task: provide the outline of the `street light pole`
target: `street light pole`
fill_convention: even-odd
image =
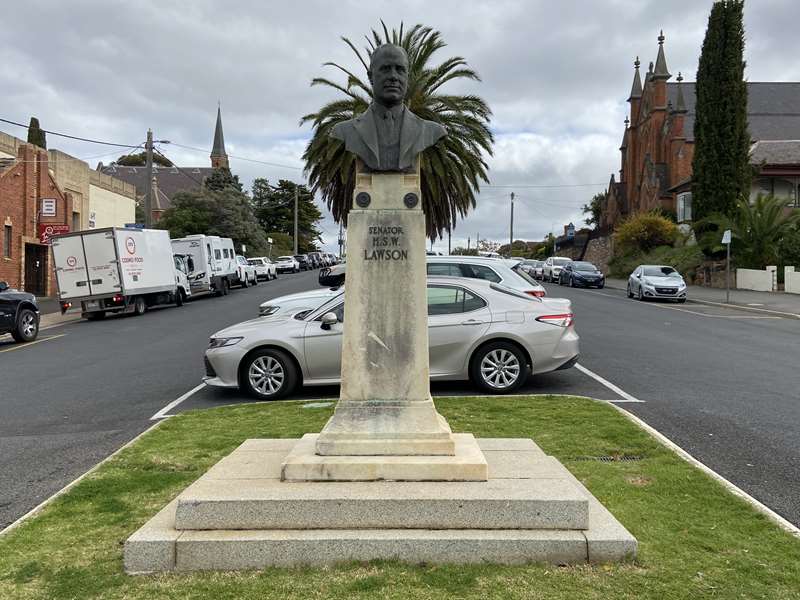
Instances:
[[[152,203],[153,151],[153,134],[151,129],[147,130],[147,140],[145,144],[146,158],[146,184],[145,207],[145,227],[150,228],[152,224]]]
[[[509,255],[509,259],[513,254],[513,235],[514,213],[514,203],[515,193],[511,191],[510,198],[511,202],[510,211],[510,234]]]
[[[294,235],[293,254],[296,255],[298,254],[298,215],[299,193],[298,191],[299,185],[296,183],[294,193]]]

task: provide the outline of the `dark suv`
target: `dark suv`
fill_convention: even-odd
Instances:
[[[307,255],[303,254],[294,255],[295,260],[299,263],[300,269],[304,271],[308,270],[312,268]]]
[[[10,289],[6,282],[0,280],[0,334],[10,333],[16,342],[29,342],[35,340],[39,330],[39,311],[35,296],[29,293]]]

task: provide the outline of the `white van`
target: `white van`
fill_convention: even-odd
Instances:
[[[189,279],[193,296],[212,292],[216,295],[226,295],[232,286],[239,283],[236,273],[235,256],[232,239],[200,234],[196,234],[171,240],[174,254],[185,256],[189,271]]]

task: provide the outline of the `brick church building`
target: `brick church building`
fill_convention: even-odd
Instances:
[[[664,47],[665,38],[662,31],[658,38],[658,49],[655,63],[651,62],[642,80],[638,56],[634,63],[634,77],[628,100],[630,107],[620,148],[620,168],[618,177],[612,174],[599,225],[602,230],[611,231],[617,223],[631,214],[661,208],[676,215],[680,224],[692,220],[691,191],[692,163],[694,149],[695,84],[683,81],[680,71],[673,83],[667,64]],[[800,207],[800,108],[800,82],[753,83],[748,82],[748,125],[752,141],[751,162],[759,171],[752,181],[751,198],[760,193],[783,197],[789,207]]]

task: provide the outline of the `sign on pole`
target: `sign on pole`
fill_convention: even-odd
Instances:
[[[722,240],[721,244],[730,244],[731,242],[731,231],[732,230],[728,229],[724,231]]]
[[[730,303],[730,256],[731,234],[731,229],[726,229],[723,234],[722,243],[726,245],[727,250],[726,271],[726,303]]]

